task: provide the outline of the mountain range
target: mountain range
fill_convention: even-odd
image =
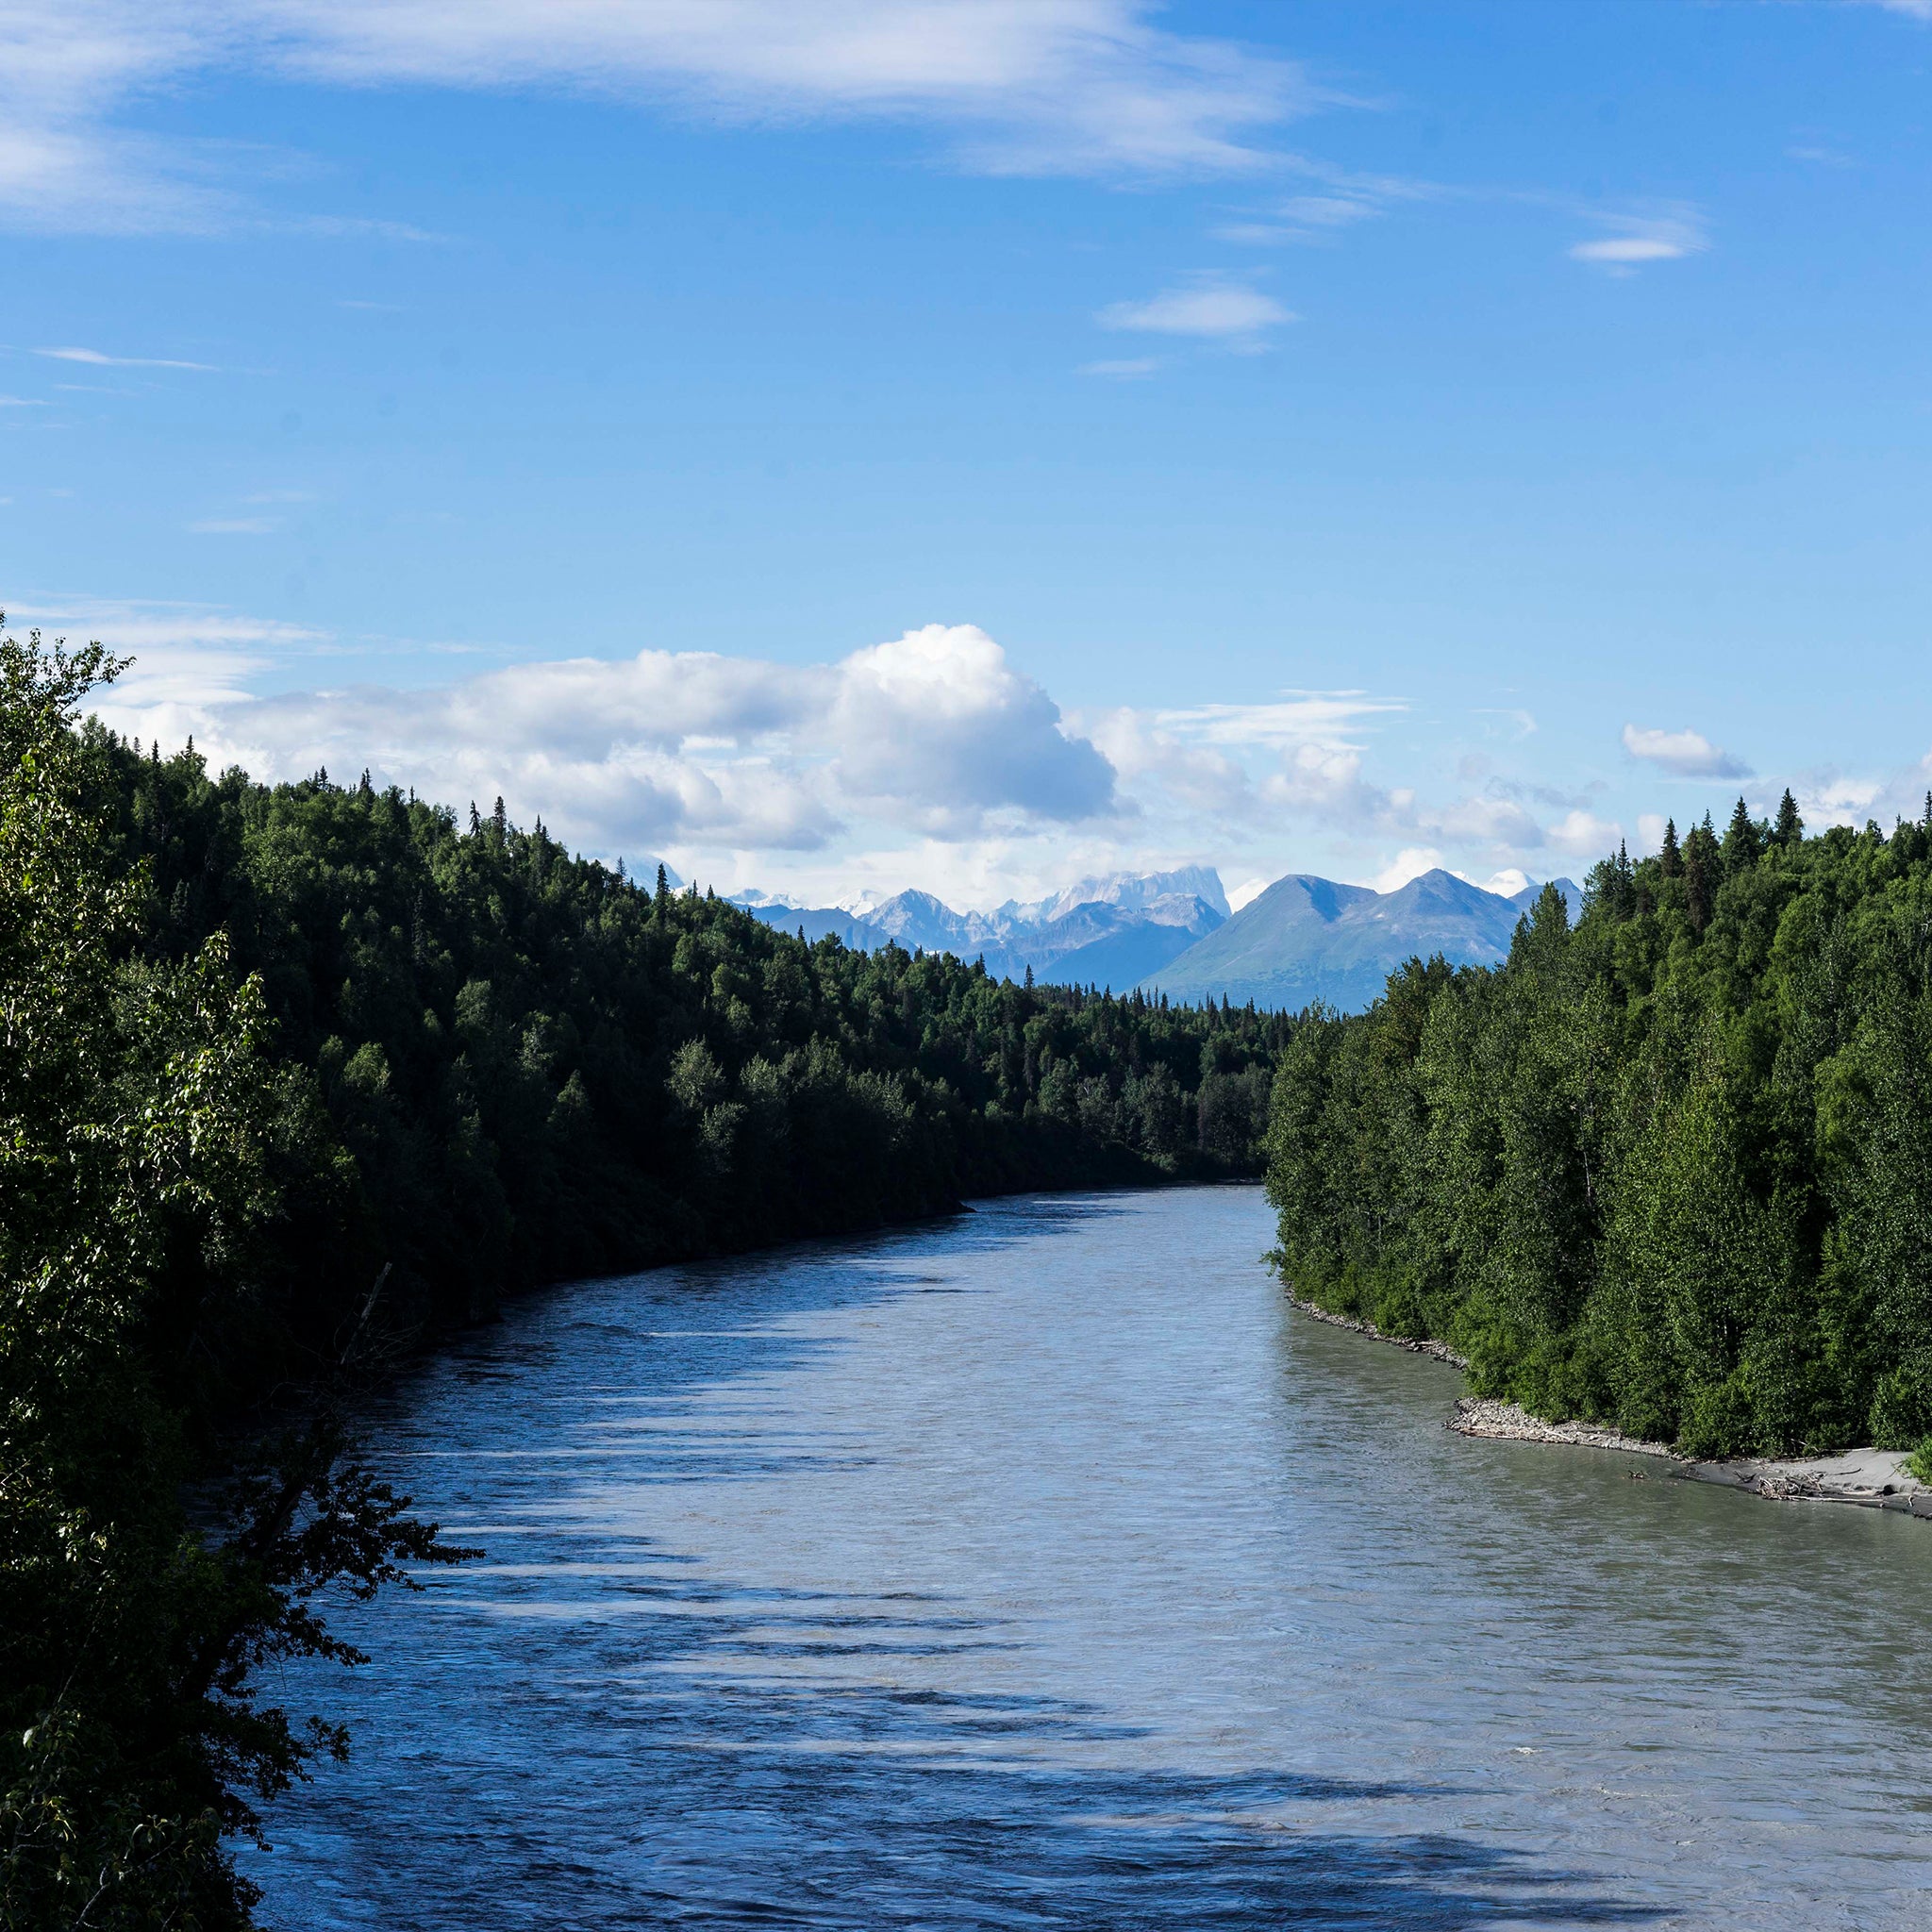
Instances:
[[[1361,1011],[1381,992],[1389,972],[1411,958],[1441,954],[1453,964],[1494,964],[1507,955],[1518,920],[1534,903],[1542,887],[1531,883],[1512,895],[1494,894],[1437,868],[1387,893],[1297,874],[1280,879],[1217,928],[1147,978],[1146,987],[1192,1005],[1211,997],[1294,1011],[1319,999],[1341,1011]],[[1579,896],[1573,881],[1555,881],[1573,915]]]
[[[1493,964],[1507,954],[1517,922],[1541,889],[1533,882],[1511,896],[1484,891],[1441,869],[1425,873],[1389,894],[1299,874],[1278,880],[1237,912],[1231,912],[1219,875],[1210,868],[1192,867],[1147,874],[1115,874],[1086,878],[1045,899],[1004,904],[990,912],[957,912],[932,894],[916,891],[825,908],[804,908],[754,891],[737,901],[767,923],[870,951],[888,943],[983,959],[993,975],[1022,979],[1029,967],[1039,980],[1162,992],[1191,1005],[1212,998],[1294,1010],[1319,999],[1343,1011],[1361,1010],[1380,993],[1388,973],[1412,956],[1441,954],[1455,964]],[[1579,894],[1573,881],[1555,881],[1574,916]]]
[[[894,941],[904,947],[953,953],[965,960],[982,957],[992,974],[1021,979],[1029,966],[1038,979],[1124,989],[1159,971],[1229,919],[1230,910],[1219,875],[1209,867],[1191,867],[1147,874],[1116,874],[1086,878],[1047,898],[1030,902],[1008,901],[988,913],[955,911],[930,893],[908,890],[887,899],[811,909],[753,892],[741,895],[737,902],[769,924],[804,931],[808,940],[833,935],[848,945],[868,950]]]

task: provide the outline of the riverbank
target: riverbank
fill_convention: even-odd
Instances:
[[[1630,1437],[1608,1425],[1576,1421],[1548,1423],[1514,1404],[1489,1398],[1458,1397],[1445,1427],[1470,1437],[1595,1448],[1655,1459],[1666,1465],[1659,1474],[1731,1487],[1769,1500],[1830,1502],[1895,1510],[1932,1520],[1932,1489],[1910,1474],[1907,1453],[1862,1446],[1833,1457],[1800,1458],[1735,1458],[1705,1462],[1687,1457],[1669,1445]],[[1288,1292],[1290,1304],[1306,1316],[1467,1370],[1467,1360],[1441,1342],[1387,1335],[1369,1323],[1337,1315]]]

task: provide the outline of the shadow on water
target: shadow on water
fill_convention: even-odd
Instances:
[[[404,1898],[407,1924],[425,1928],[801,1925],[820,1927],[1410,1927],[1428,1932],[1515,1924],[1594,1926],[1649,1924],[1660,1908],[1612,1895],[1582,1875],[1453,1833],[1404,1830],[1405,1803],[1457,1795],[1450,1788],[1256,1771],[1224,1775],[1054,1762],[1070,1745],[1118,1745],[1145,1734],[1096,1708],[1053,1698],[948,1692],[880,1683],[789,1683],[766,1669],[792,1656],[968,1656],[1000,1634],[956,1616],[841,1615],[835,1606],[719,1587],[704,1610],[680,1597],[676,1615],[625,1616],[610,1603],[556,1602],[469,1656],[462,1711],[417,1708],[414,1689],[390,1691],[391,1729],[410,1740],[325,1794],[284,1841],[307,1880],[277,1886],[284,1925],[388,1924]],[[819,1641],[856,1624],[874,1634],[862,1646]]]
[[[346,1715],[358,1739],[350,1766],[326,1770],[270,1820],[275,1852],[246,1861],[268,1890],[265,1922],[285,1928],[824,1927],[1131,1928],[1595,1926],[1651,1923],[1661,1908],[1606,1891],[1599,1879],[1452,1831],[1415,1829],[1421,1801],[1482,1800],[1477,1789],[1253,1769],[1214,1774],[1162,1767],[1160,1737],[1100,1703],[986,1686],[991,1661],[1030,1645],[1012,1621],[907,1588],[862,1597],[721,1574],[647,1504],[667,1486],[801,1479],[874,1461],[882,1447],[808,1424],[794,1378],[852,1343],[836,1318],[915,1293],[980,1291],[933,1264],[1086,1228],[1122,1210],[1105,1198],[1021,1204],[913,1232],[578,1287],[529,1301],[419,1374],[371,1414],[370,1446],[460,1539],[488,1546],[485,1562],[343,1621],[376,1662],[355,1675],[283,1687]]]

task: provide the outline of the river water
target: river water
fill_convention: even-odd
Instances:
[[[301,1671],[278,1687],[351,1721],[355,1754],[274,1808],[274,1852],[246,1858],[277,1928],[841,1927],[1131,1928],[1602,1926],[1868,1928],[1932,1926],[1932,1524],[1877,1511],[1763,1502],[1611,1454],[1466,1440],[1444,1431],[1456,1371],[1295,1315],[1259,1261],[1273,1229],[1256,1188],[994,1201],[958,1220],[858,1241],[566,1288],[527,1301],[418,1374],[370,1418],[372,1455],[483,1560],[339,1620],[375,1659],[357,1673]]]

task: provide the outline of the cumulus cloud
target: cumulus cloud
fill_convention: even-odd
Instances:
[[[0,138],[0,205],[19,226],[115,232],[212,229],[250,217],[208,149],[131,134],[115,118],[130,104],[195,73],[242,71],[339,86],[406,85],[474,90],[532,87],[650,101],[724,120],[890,119],[944,128],[963,164],[987,172],[1108,176],[1244,174],[1267,163],[1259,137],[1325,99],[1296,65],[1224,41],[1178,35],[1153,25],[1148,0],[501,0],[463,7],[441,0],[29,0],[0,12],[0,66],[8,75],[8,122]]]
[[[829,718],[841,790],[848,799],[887,808],[911,808],[923,827],[971,830],[990,810],[1006,809],[1054,822],[1077,822],[1114,808],[1114,769],[1091,742],[1062,732],[1058,708],[1039,685],[1009,669],[1001,647],[977,627],[933,625],[853,654],[840,665]]]
[[[1740,778],[1752,776],[1749,767],[1695,731],[1688,728],[1674,732],[1658,728],[1641,728],[1626,723],[1622,735],[1623,746],[1632,758],[1652,763],[1675,775],[1689,777]]]
[[[1443,866],[1443,854],[1432,847],[1407,847],[1403,849],[1386,865],[1366,881],[1375,891],[1385,894],[1398,891],[1412,880]]]
[[[1621,825],[1617,822],[1601,819],[1587,810],[1574,809],[1556,824],[1546,828],[1545,836],[1550,843],[1577,858],[1595,858],[1607,855],[1624,837]]]
[[[1145,300],[1117,302],[1101,310],[1096,319],[1105,328],[1158,333],[1222,341],[1240,345],[1257,345],[1267,330],[1296,320],[1292,312],[1271,297],[1244,284],[1217,277],[1204,277],[1191,283],[1164,291]]]
[[[520,823],[541,818],[580,850],[671,858],[681,871],[724,883],[787,887],[826,904],[864,883],[886,894],[913,883],[968,904],[1052,891],[1073,874],[1226,858],[1252,886],[1293,868],[1370,877],[1386,864],[1468,869],[1471,877],[1553,852],[1586,859],[1614,848],[1621,829],[1576,801],[1490,782],[1444,801],[1376,777],[1369,758],[1378,725],[1407,709],[1402,700],[1358,691],[1288,691],[1261,702],[1066,713],[979,628],[933,625],[817,664],[646,649],[623,659],[567,658],[508,665],[420,689],[316,687],[356,644],[321,631],[190,606],[94,605],[12,614],[137,656],[133,669],[101,695],[100,716],[123,734],[175,748],[191,736],[216,769],[233,761],[262,779],[298,778],[324,765],[341,781],[362,772],[458,808],[501,796]],[[1822,779],[1800,794],[1848,803],[1855,781]]]
[[[977,627],[930,625],[830,663],[800,666],[708,654],[644,650],[632,658],[529,662],[422,691],[362,688],[256,697],[238,688],[253,666],[200,662],[196,677],[117,686],[100,710],[121,731],[177,743],[191,732],[213,763],[238,762],[261,778],[296,778],[321,766],[409,786],[441,801],[505,797],[516,816],[543,818],[568,838],[604,851],[685,845],[794,851],[818,849],[858,817],[958,840],[995,827],[1075,824],[1120,811],[1113,769],[1094,743],[1064,728],[1058,706]]]

